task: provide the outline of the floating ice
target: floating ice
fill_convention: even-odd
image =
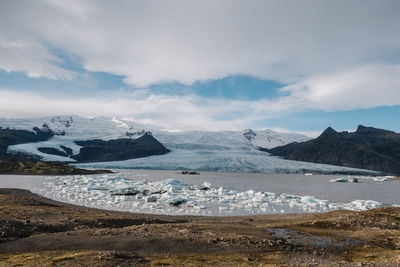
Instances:
[[[393,179],[389,177],[392,177],[390,176],[383,176],[381,177],[374,177],[373,180],[376,181],[381,182],[385,181],[389,181]]]
[[[355,177],[340,177],[342,178],[338,178],[330,180],[330,182],[339,182],[354,183],[359,183],[359,179]]]
[[[129,178],[129,174],[120,173],[97,176],[67,176],[49,177],[45,180],[44,187],[38,192],[51,198],[75,204],[99,208],[134,212],[168,214],[231,215],[266,214],[280,213],[321,212],[340,209],[355,210],[363,210],[383,206],[383,204],[372,200],[357,200],[347,203],[333,203],[310,196],[301,196],[268,192],[258,192],[251,190],[241,192],[222,187],[216,187],[207,182],[200,185],[189,185],[174,179],[170,179],[159,181],[136,181]]]
[[[371,180],[378,182],[392,181],[392,176],[378,176],[374,177],[362,176],[356,176],[352,177],[348,176],[349,177],[342,177],[330,180],[330,182],[335,182],[354,183],[360,183],[360,179]]]

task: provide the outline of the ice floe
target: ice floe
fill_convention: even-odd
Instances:
[[[370,200],[356,200],[346,203],[335,203],[309,196],[302,196],[269,192],[260,192],[249,190],[242,192],[223,187],[216,187],[209,183],[194,185],[187,184],[175,179],[168,179],[159,181],[133,180],[129,178],[129,174],[123,173],[116,174],[79,176],[64,176],[48,177],[44,183],[44,187],[35,191],[41,194],[51,198],[75,204],[99,208],[133,212],[169,214],[229,215],[267,214],[282,213],[315,212],[322,212],[340,209],[355,210],[364,210],[384,206],[381,202]]]
[[[378,182],[382,182],[391,181],[393,178],[393,176],[349,176],[347,177],[342,177],[330,180],[330,182],[335,182],[354,183],[360,183],[362,178],[363,179],[366,180],[370,180]]]
[[[376,181],[381,182],[385,181],[389,181],[393,179],[394,178],[390,178],[393,176],[377,176],[379,177],[374,177],[373,180]]]
[[[355,177],[341,177],[339,178],[338,178],[330,180],[330,182],[340,182],[355,183],[359,183],[359,178]]]

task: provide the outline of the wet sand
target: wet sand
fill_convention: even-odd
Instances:
[[[397,266],[396,261],[400,255],[400,208],[394,207],[382,208],[361,212],[337,211],[320,214],[298,214],[227,217],[174,216],[139,214],[108,211],[71,205],[51,200],[21,189],[0,189],[0,266],[194,266],[314,266],[318,265],[333,266]]]

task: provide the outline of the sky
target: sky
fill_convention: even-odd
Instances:
[[[201,0],[92,1],[80,0],[2,0],[0,4],[0,117],[37,117],[57,115],[108,116],[180,130],[239,130],[247,128],[300,132],[315,135],[330,126],[338,130],[352,130],[361,124],[400,132],[400,0],[309,0],[305,1],[291,0]]]

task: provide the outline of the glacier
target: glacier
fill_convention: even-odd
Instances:
[[[34,127],[46,126],[53,131],[56,135],[47,141],[14,145],[8,147],[8,153],[26,153],[38,156],[45,161],[55,161],[68,162],[81,167],[104,168],[118,168],[171,169],[229,172],[296,173],[375,173],[377,172],[344,167],[287,160],[271,156],[267,153],[259,150],[259,148],[271,148],[289,143],[310,140],[307,136],[295,133],[281,133],[266,129],[262,130],[246,129],[242,131],[188,131],[170,130],[154,125],[146,125],[116,118],[97,117],[85,118],[77,116],[58,116],[54,117],[21,119],[8,119],[0,118],[0,126],[6,128],[30,130]],[[79,154],[80,148],[74,141],[96,139],[109,140],[123,138],[130,138],[135,139],[146,134],[151,134],[171,152],[164,155],[114,162],[105,162],[82,164],[76,164],[75,160],[69,157],[47,154],[39,151],[38,147],[50,147],[62,151],[62,146],[71,149],[73,155]]]
[[[211,150],[207,146],[208,150],[203,150],[196,147],[196,149],[176,149],[165,155],[122,161],[93,163],[75,164],[76,166],[86,168],[135,169],[135,168],[144,169],[177,170],[190,170],[205,171],[228,172],[250,172],[273,173],[343,173],[356,174],[360,173],[371,174],[377,174],[377,172],[366,170],[329,165],[304,162],[287,160],[276,157],[270,156],[264,152],[249,148],[240,150],[229,149],[223,150]]]

